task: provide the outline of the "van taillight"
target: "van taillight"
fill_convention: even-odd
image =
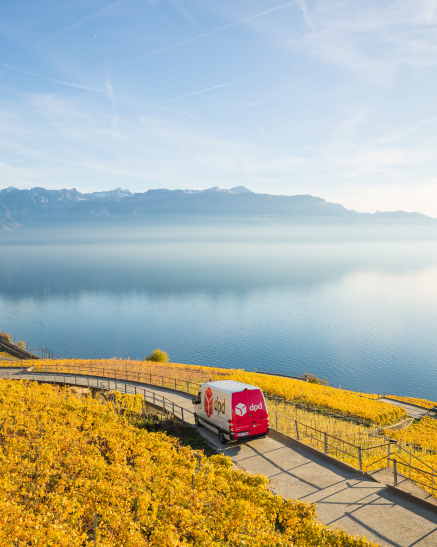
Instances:
[[[233,424],[233,420],[231,418],[229,421],[229,424]]]

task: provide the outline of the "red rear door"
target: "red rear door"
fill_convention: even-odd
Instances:
[[[251,426],[248,409],[247,400],[247,395],[248,391],[241,391],[243,392],[232,393],[232,417],[234,428],[235,438],[242,438],[250,436]]]
[[[248,390],[232,394],[232,418],[234,426],[234,430],[236,438],[244,438],[252,435],[265,434],[268,430],[268,426],[267,411],[264,398],[260,389],[255,390]]]
[[[267,410],[264,398],[261,390],[251,390],[246,392],[247,394],[248,411],[251,429],[251,435],[255,435],[267,433],[268,427]]]

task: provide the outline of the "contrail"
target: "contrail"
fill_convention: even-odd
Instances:
[[[21,57],[55,39],[60,37],[65,34],[74,30],[84,24],[95,19],[109,11],[109,10],[122,2],[124,0],[118,0],[97,11],[83,17],[77,21],[71,24],[59,31],[35,44],[31,46],[26,50],[14,56],[13,59]]]
[[[68,82],[63,81],[51,78],[34,73],[0,62],[0,66],[6,67],[13,70],[17,71],[43,79],[54,82],[59,84],[78,88],[87,90],[101,93],[105,93],[105,90],[102,90],[79,84]]]
[[[287,7],[296,3],[296,0],[294,0],[281,5],[264,11],[236,22],[228,24],[213,30],[201,34],[191,38],[186,39],[164,47],[154,51],[135,58],[115,66],[112,68],[117,68],[148,57],[156,54],[162,52],[172,49],[179,46],[184,45],[213,34],[232,27],[262,16],[267,14]]]
[[[118,115],[129,114],[127,113],[136,112],[145,109],[158,106],[163,104],[183,98],[191,96],[219,88],[226,86],[231,85],[231,83],[226,83],[199,91],[191,93],[181,96],[152,104],[139,108],[123,112]],[[104,120],[111,119],[113,116],[101,119]]]

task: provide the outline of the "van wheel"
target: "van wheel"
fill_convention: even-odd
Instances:
[[[202,427],[202,425],[199,419],[197,414],[195,414],[195,423],[197,427]]]
[[[227,440],[225,437],[223,432],[221,431],[219,431],[219,439],[222,445],[223,444],[227,444],[228,441]]]

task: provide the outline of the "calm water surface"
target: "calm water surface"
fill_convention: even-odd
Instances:
[[[437,399],[437,247],[436,243],[276,244],[200,244],[160,242],[131,245],[0,246],[0,328],[35,347],[50,347],[55,353],[82,358],[143,357],[157,347],[166,350],[172,361],[223,367],[264,368],[291,374],[309,372],[328,378],[330,383],[375,392],[384,391]]]

